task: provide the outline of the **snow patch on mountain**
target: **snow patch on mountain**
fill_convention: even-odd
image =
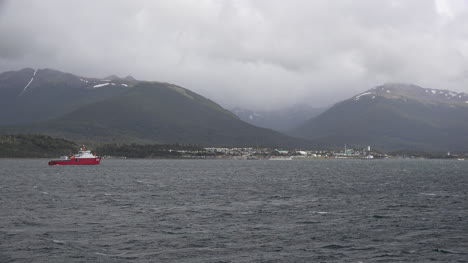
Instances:
[[[261,117],[259,118],[263,117],[263,115],[258,113],[253,112],[253,113],[249,115],[249,119],[251,120]]]
[[[20,96],[24,94],[31,83],[32,83],[37,72],[37,69],[36,69],[33,74],[32,78],[30,80],[24,88],[22,92],[21,91]]]
[[[106,83],[102,84],[94,85],[93,88],[97,88],[106,86],[110,84],[111,83]]]
[[[367,92],[363,93],[355,97],[354,100],[356,100],[356,101],[360,99],[361,96],[372,94],[371,92]]]

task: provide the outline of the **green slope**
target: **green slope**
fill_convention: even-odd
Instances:
[[[271,130],[255,127],[240,120],[233,114],[210,100],[188,90],[171,84],[154,82],[140,82],[124,93],[98,102],[89,104],[54,120],[38,124],[15,127],[14,130],[33,131],[76,140],[107,142],[169,143],[200,144],[204,145],[297,147],[307,144],[305,140],[293,138]]]

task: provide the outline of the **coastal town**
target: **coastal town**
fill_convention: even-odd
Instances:
[[[368,147],[355,149],[346,147],[342,150],[303,150],[297,149],[291,150],[264,148],[259,148],[247,147],[243,148],[235,147],[215,147],[203,148],[203,150],[176,150],[180,153],[182,158],[195,159],[226,159],[249,160],[284,160],[317,159],[366,159],[370,160],[375,159],[402,158],[406,159],[423,158],[451,159],[464,160],[468,157],[467,153],[463,155],[451,154],[450,152],[438,155],[425,155],[416,153],[400,152],[402,153],[387,154],[374,150],[369,145]]]
[[[205,151],[180,151],[185,158],[208,158],[229,159],[252,160],[262,159],[279,160],[306,159],[346,158],[355,158],[364,159],[383,158],[387,158],[387,156],[379,153],[368,150],[361,150],[347,149],[346,152],[332,151],[293,150],[288,150],[264,148],[253,148],[251,147],[243,148],[211,147],[209,148],[204,148]]]

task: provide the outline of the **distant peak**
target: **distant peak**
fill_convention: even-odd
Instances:
[[[112,80],[112,81],[116,80],[120,80],[121,79],[117,76],[115,75],[111,75],[106,77],[103,79],[108,80]]]
[[[136,81],[136,80],[133,76],[129,75],[127,76],[123,79],[130,81]]]
[[[421,87],[413,84],[407,83],[389,82],[391,83],[386,83],[382,85],[378,86],[375,87],[365,92],[370,93],[378,93],[376,94],[383,93],[391,93],[404,94],[408,92],[422,91],[425,89]]]
[[[40,70],[48,72],[55,72],[69,74],[71,73],[66,73],[55,69],[49,68],[44,68],[42,69],[38,69]]]

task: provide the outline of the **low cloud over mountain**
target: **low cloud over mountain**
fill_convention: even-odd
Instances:
[[[368,0],[346,1],[302,1],[237,0],[219,1],[111,1],[76,1],[42,0],[38,1],[4,1],[0,6],[0,72],[28,67],[41,68],[56,68],[79,75],[100,77],[116,74],[120,76],[132,75],[138,79],[164,81],[186,87],[211,98],[228,108],[240,107],[255,110],[271,110],[304,103],[318,107],[323,107],[363,91],[367,88],[389,82],[415,83],[427,88],[439,88],[468,93],[468,37],[465,33],[468,22],[468,2],[453,0],[414,0],[380,1]]]

